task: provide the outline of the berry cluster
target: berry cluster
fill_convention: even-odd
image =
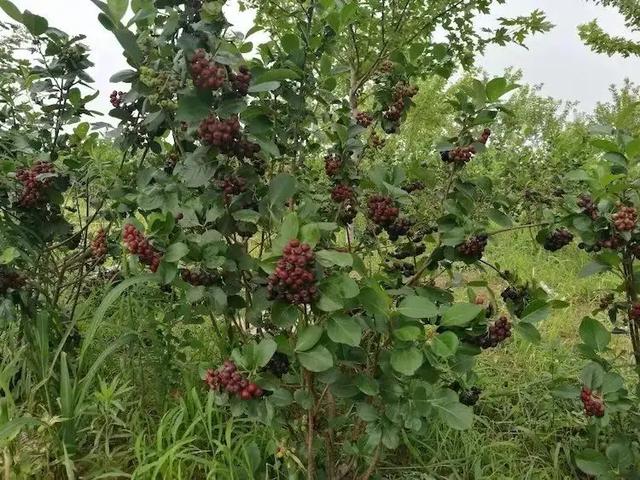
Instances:
[[[601,310],[605,310],[609,308],[613,303],[615,299],[615,295],[611,293],[609,293],[601,298],[599,304],[599,309]],[[636,311],[637,314],[640,315],[640,305],[638,305],[638,309]]]
[[[0,295],[5,295],[11,290],[18,290],[23,287],[26,283],[26,278],[17,272],[5,268],[0,266]]]
[[[398,101],[408,97],[411,98],[415,96],[418,92],[418,87],[415,85],[409,85],[402,82],[398,82],[395,86],[393,95],[394,101]]]
[[[518,316],[520,316],[526,307],[529,301],[530,296],[527,286],[517,287],[509,286],[501,293],[501,297],[506,304],[511,305],[513,312]]]
[[[325,156],[325,171],[327,176],[331,178],[337,176],[340,171],[342,167],[342,160],[335,154],[329,154]]]
[[[175,152],[171,152],[167,157],[165,161],[164,168],[164,172],[170,175],[173,173],[176,166],[178,162],[179,158],[178,154]]]
[[[190,63],[190,67],[193,81],[196,87],[205,90],[217,90],[221,88],[226,79],[226,71],[224,66],[211,61],[207,56],[206,52],[202,48],[195,51]]]
[[[399,213],[399,209],[390,197],[376,194],[371,196],[368,200],[368,215],[372,222],[381,227],[385,228],[390,226],[397,220]]]
[[[108,247],[107,244],[107,238],[105,230],[101,228],[98,231],[92,241],[90,246],[93,258],[96,263],[104,262],[107,252]]]
[[[356,120],[357,124],[365,128],[369,127],[373,122],[373,120],[374,120],[372,115],[366,112],[358,112],[356,115]]]
[[[629,312],[629,319],[636,322],[640,321],[640,303],[635,303],[630,307]]]
[[[242,177],[232,176],[227,176],[222,180],[218,182],[218,186],[222,191],[225,204],[230,204],[233,197],[242,193],[246,191],[247,185],[246,179]]]
[[[401,260],[411,257],[416,257],[421,255],[426,252],[426,246],[423,244],[416,245],[412,244],[408,244],[408,246],[398,249],[390,255],[394,258]]]
[[[240,95],[244,96],[248,94],[249,87],[252,77],[252,76],[249,70],[246,66],[241,66],[238,73],[231,74],[231,81],[234,91]]]
[[[403,186],[403,189],[408,193],[413,193],[413,192],[422,190],[426,187],[425,186],[424,182],[420,181],[414,181]]]
[[[603,399],[599,395],[595,394],[592,390],[585,386],[583,386],[581,392],[581,398],[584,408],[585,414],[588,416],[603,417],[605,413],[605,408]]]
[[[280,299],[292,304],[310,304],[317,295],[316,276],[313,270],[315,263],[315,256],[309,244],[302,244],[295,239],[288,242],[283,251],[283,256],[278,262],[275,272],[269,277],[268,284],[269,295],[271,299]]]
[[[340,203],[349,202],[355,199],[355,193],[352,187],[345,184],[335,185],[331,193],[332,200],[336,203]]]
[[[382,74],[387,74],[392,73],[395,67],[395,66],[394,62],[388,59],[386,59],[380,63],[379,70]]]
[[[180,272],[182,280],[194,286],[211,286],[217,281],[218,277],[214,274],[208,272],[202,271],[196,271],[188,269],[182,269]]]
[[[275,352],[275,353],[265,368],[276,376],[281,377],[289,372],[290,364],[289,358],[287,355],[280,352]]]
[[[123,240],[130,253],[137,255],[142,263],[149,265],[152,272],[157,272],[161,259],[160,255],[151,245],[148,239],[131,224],[125,224],[124,229]]]
[[[387,271],[392,272],[397,272],[401,273],[405,277],[411,277],[416,274],[416,269],[414,263],[408,262],[392,261],[394,262],[385,262],[384,266]]]
[[[110,101],[111,105],[115,108],[118,108],[122,105],[124,93],[121,91],[116,91],[114,90],[110,95]]]
[[[583,194],[578,197],[577,204],[582,210],[583,213],[587,215],[594,220],[598,218],[599,214],[597,206],[593,200],[588,194]]]
[[[479,142],[483,144],[486,144],[488,141],[492,133],[490,129],[486,128],[485,128],[482,133],[480,139],[478,139]]]
[[[637,222],[637,212],[635,208],[628,206],[620,205],[616,213],[612,215],[612,219],[615,227],[618,231],[631,231],[635,229]]]
[[[225,153],[233,151],[236,144],[239,140],[241,136],[240,134],[241,126],[237,116],[233,116],[226,119],[222,120],[213,115],[211,115],[201,122],[198,131],[199,138],[206,144],[215,146]]]
[[[395,241],[401,236],[406,236],[410,230],[413,225],[412,221],[406,218],[399,218],[390,225],[385,228],[387,232],[390,240]]]
[[[512,335],[511,330],[512,326],[509,320],[506,316],[502,316],[489,327],[487,334],[481,339],[480,346],[485,349],[495,347],[499,344],[504,341]]]
[[[339,216],[339,220],[341,224],[346,225],[351,224],[357,215],[358,212],[357,207],[355,204],[355,199],[351,199],[342,203],[340,207]]]
[[[487,245],[488,241],[488,236],[485,234],[481,234],[468,239],[462,244],[457,247],[457,250],[461,255],[472,258],[479,259],[481,258]]]
[[[47,175],[55,173],[55,169],[52,163],[42,161],[38,161],[29,169],[24,168],[18,171],[16,177],[22,184],[23,188],[19,201],[19,205],[24,208],[29,208],[38,205],[43,199],[46,189],[51,186],[52,181],[51,177],[39,178],[42,175]]]
[[[479,400],[482,390],[475,386],[468,390],[464,390],[459,393],[459,399],[461,403],[467,406],[472,406],[476,405]]]
[[[232,151],[238,159],[245,159],[243,158],[253,159],[257,153],[261,152],[261,147],[259,144],[251,142],[245,138],[239,138],[233,145]]]
[[[565,229],[558,229],[550,234],[546,239],[544,243],[544,248],[549,251],[554,252],[559,250],[572,242],[574,237],[572,233]]]
[[[625,244],[625,240],[619,235],[615,234],[604,240],[599,240],[597,246],[602,248],[616,250]]]
[[[445,151],[441,152],[441,158],[443,162],[448,163],[454,164],[459,166],[463,165],[467,163],[472,159],[476,152],[475,147],[471,146],[457,147],[449,151]]]
[[[235,395],[243,400],[248,400],[263,397],[264,391],[256,384],[248,381],[243,374],[239,372],[234,362],[227,360],[222,366],[215,370],[211,369],[207,370],[204,381],[211,390],[225,391]]]

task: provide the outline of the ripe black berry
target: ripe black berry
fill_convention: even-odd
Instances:
[[[565,229],[558,229],[550,234],[544,243],[544,247],[546,250],[554,252],[558,250],[571,243],[574,237],[572,233]]]
[[[276,376],[281,377],[289,372],[290,363],[289,358],[287,355],[280,352],[276,352],[271,359],[265,368]]]
[[[597,394],[587,387],[583,385],[581,392],[581,398],[583,405],[585,413],[588,416],[603,417],[605,413],[605,407],[604,402],[601,396]]]
[[[385,228],[387,232],[390,240],[395,241],[401,236],[405,236],[409,233],[412,226],[413,226],[413,222],[406,218],[399,218],[390,225]]]
[[[477,259],[483,258],[482,257],[484,250],[487,245],[488,241],[488,236],[485,234],[481,234],[468,239],[462,244],[457,247],[457,251],[462,255],[470,258]]]
[[[479,399],[482,392],[483,391],[479,388],[475,386],[468,390],[464,390],[459,393],[459,399],[461,403],[467,406],[472,406],[476,405]]]
[[[251,73],[246,66],[241,66],[238,73],[231,74],[231,81],[234,91],[240,95],[243,96],[247,95],[250,84],[252,77]]]
[[[190,68],[194,84],[199,88],[203,90],[217,90],[221,88],[226,79],[226,71],[224,66],[212,61],[208,58],[207,54],[202,48],[195,51],[190,63]]]
[[[271,299],[280,299],[292,304],[310,304],[318,294],[316,283],[316,276],[313,270],[315,265],[315,255],[309,244],[302,244],[297,240],[292,240],[283,248],[283,257],[279,260],[275,271],[269,278],[267,288]]]
[[[124,227],[123,240],[130,253],[137,255],[142,263],[149,265],[152,272],[157,272],[161,260],[161,256],[150,243],[148,239],[131,224],[126,224]]]
[[[110,101],[111,105],[115,108],[119,108],[122,105],[124,93],[120,91],[115,91],[115,90],[111,93],[110,97]]]
[[[464,147],[456,147],[449,151],[445,151],[441,152],[441,158],[443,162],[458,165],[456,166],[461,166],[467,163],[472,159],[476,152],[474,146],[468,146]]]

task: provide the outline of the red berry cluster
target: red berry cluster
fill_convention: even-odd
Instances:
[[[630,307],[629,312],[629,319],[637,322],[640,321],[640,303],[635,303]]]
[[[615,227],[618,231],[631,231],[635,229],[637,222],[637,213],[635,208],[628,206],[620,205],[616,213],[612,215],[613,222]]]
[[[486,128],[485,128],[482,133],[480,138],[478,141],[483,144],[486,144],[490,137],[491,133],[492,133],[490,129]]]
[[[55,173],[55,169],[52,163],[42,161],[38,161],[29,169],[24,168],[18,171],[16,177],[22,184],[23,188],[19,201],[19,205],[24,208],[29,208],[38,205],[43,199],[44,194],[47,188],[51,185],[52,179],[48,177],[41,179],[37,178],[41,175],[51,174]]]
[[[457,251],[462,255],[473,258],[480,259],[483,254],[488,242],[488,236],[484,234],[481,234],[468,239],[462,244],[457,247]]]
[[[160,254],[153,248],[148,239],[131,224],[126,224],[124,227],[124,231],[123,238],[126,246],[131,254],[137,255],[142,263],[149,265],[152,272],[156,272],[159,266],[161,259]]]
[[[335,154],[329,154],[325,156],[325,171],[328,177],[333,177],[337,176],[340,171],[342,167],[342,160]]]
[[[249,70],[246,66],[241,66],[238,73],[231,74],[231,81],[234,91],[240,95],[244,96],[248,94],[248,91],[252,77],[252,76]]]
[[[585,414],[588,416],[603,417],[605,413],[605,408],[603,399],[599,395],[595,394],[592,390],[585,386],[583,386],[581,392],[581,398],[584,408]]]
[[[379,72],[383,73],[384,74],[392,73],[394,69],[394,62],[388,59],[382,61],[379,67]]]
[[[374,120],[372,115],[366,112],[358,112],[356,115],[356,120],[357,124],[365,128],[369,127],[373,122]]]
[[[483,348],[492,348],[504,341],[512,335],[512,326],[509,320],[506,316],[502,316],[491,325],[490,325],[486,336],[482,337],[481,346]]]
[[[406,218],[398,218],[395,222],[385,228],[387,232],[390,240],[395,241],[401,236],[407,235],[413,225],[412,221]]]
[[[182,280],[194,286],[210,286],[214,284],[218,278],[217,276],[211,273],[203,271],[196,271],[188,269],[182,269],[180,273]]]
[[[98,231],[92,241],[90,246],[93,258],[96,263],[104,262],[107,252],[107,239],[106,232],[101,227]]]
[[[12,270],[9,270],[3,267],[0,267],[0,295],[5,295],[11,290],[18,290],[23,287],[26,283],[26,278],[17,272]]]
[[[598,246],[602,248],[616,250],[624,245],[625,241],[620,235],[615,234],[610,237],[606,239],[598,241]]]
[[[381,137],[374,133],[372,133],[370,137],[370,144],[375,148],[383,148],[386,142],[385,139]]]
[[[549,251],[554,252],[559,250],[572,242],[574,237],[572,233],[565,229],[558,229],[550,234],[548,238],[544,241],[544,248]]]
[[[472,159],[476,152],[475,147],[471,146],[457,147],[449,151],[445,151],[441,153],[441,157],[442,161],[460,166],[466,164]]]
[[[239,372],[234,362],[227,360],[222,366],[215,370],[211,369],[207,370],[204,381],[211,390],[225,391],[230,394],[234,394],[243,400],[248,400],[262,397],[264,394],[263,390],[256,384],[248,381],[243,374]]]
[[[394,88],[394,101],[398,101],[408,97],[408,98],[412,98],[416,95],[418,91],[418,87],[415,85],[409,85],[403,82],[398,82]]]
[[[193,81],[196,87],[205,90],[216,90],[221,88],[226,79],[226,72],[225,67],[210,60],[204,49],[199,49],[195,51],[190,63],[190,67]]]
[[[241,125],[236,115],[222,120],[213,115],[211,115],[200,123],[198,132],[199,138],[206,144],[215,146],[225,153],[233,151],[236,144],[240,138]]]
[[[385,228],[393,224],[399,216],[399,209],[390,197],[376,194],[378,195],[372,195],[368,200],[368,215],[371,221],[381,227]]]
[[[114,90],[110,95],[110,101],[111,105],[115,108],[119,108],[122,105],[124,93],[121,91],[116,91]]]
[[[315,256],[309,244],[302,244],[295,239],[288,242],[283,251],[283,256],[278,262],[275,272],[268,279],[268,289],[270,298],[284,300],[292,304],[310,304],[317,295],[316,276],[313,270],[315,262]]]
[[[223,192],[224,201],[227,205],[230,204],[233,197],[242,193],[246,191],[247,185],[246,179],[242,177],[232,176],[227,176],[222,180],[218,182],[218,186]]]
[[[578,197],[577,203],[578,207],[582,208],[583,213],[587,215],[594,220],[598,218],[599,214],[597,206],[593,200],[589,195],[583,194]]]
[[[340,203],[347,202],[355,198],[355,193],[352,187],[345,184],[335,185],[331,193],[332,200],[336,203]]]

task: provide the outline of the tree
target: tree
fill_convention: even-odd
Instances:
[[[634,56],[640,56],[640,42],[636,40],[625,38],[626,37],[612,35],[606,32],[598,24],[596,19],[591,22],[580,26],[578,30],[581,38],[592,50],[598,53],[604,53],[610,56],[615,54],[619,54],[625,57]],[[633,0],[592,0],[597,3],[606,7],[612,7],[618,10],[625,20],[627,26],[631,32],[636,32],[640,30],[640,6]]]

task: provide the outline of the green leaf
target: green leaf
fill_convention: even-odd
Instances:
[[[417,319],[431,318],[437,316],[438,312],[436,305],[427,298],[414,295],[405,297],[399,305],[397,311],[401,314],[407,317]]]
[[[269,362],[273,356],[277,349],[277,344],[273,339],[269,338],[264,338],[261,342],[257,344],[254,350],[256,366],[259,368],[265,367]]]
[[[379,387],[378,382],[374,379],[365,375],[361,374],[356,377],[356,385],[361,392],[367,395],[371,396],[375,396],[379,394]]]
[[[347,315],[336,315],[330,319],[327,328],[327,333],[330,339],[335,342],[357,347],[360,343],[362,335],[362,328],[357,320]]]
[[[256,76],[254,80],[255,84],[268,83],[266,82],[279,81],[289,79],[296,79],[300,78],[299,74],[294,71],[290,69],[271,69],[273,70],[268,70]]]
[[[113,83],[118,83],[123,82],[130,83],[136,79],[138,74],[135,70],[123,70],[118,72],[111,76],[109,81]]]
[[[415,325],[405,325],[398,328],[394,328],[392,333],[394,337],[402,341],[415,341],[421,336],[422,330],[419,326]]]
[[[323,333],[323,328],[317,325],[312,325],[307,327],[299,333],[295,348],[295,352],[303,352],[311,349],[317,344],[321,337]]]
[[[340,252],[333,250],[321,250],[316,253],[316,257],[320,264],[325,267],[339,266],[340,267],[351,267],[353,264],[353,258],[350,253]]]
[[[27,10],[26,9],[22,15],[22,22],[30,33],[35,36],[39,36],[43,34],[47,31],[48,27],[48,23],[46,19],[40,16],[34,14]]]
[[[300,40],[297,35],[288,33],[283,36],[281,42],[283,48],[285,52],[290,53],[294,52],[300,48]]]
[[[423,353],[415,347],[411,347],[407,349],[397,349],[392,352],[391,357],[391,364],[394,370],[407,376],[412,376],[418,369],[422,365],[424,360]]]
[[[535,344],[539,343],[541,339],[541,335],[537,329],[533,324],[525,322],[520,322],[515,325],[515,330],[526,340],[531,343]]]
[[[179,97],[178,102],[178,108],[176,112],[176,120],[189,123],[194,122],[199,122],[208,116],[210,112],[210,106],[212,99],[211,93],[192,90],[186,94]]]
[[[464,405],[460,402],[457,394],[451,390],[443,389],[432,402],[433,406],[442,420],[450,427],[457,430],[463,430],[471,428],[473,421],[473,409]]]
[[[279,327],[286,328],[294,325],[299,316],[300,312],[296,306],[283,302],[277,302],[273,304],[271,311],[271,317],[273,322]]]
[[[0,7],[9,17],[18,22],[22,24],[23,18],[22,14],[20,11],[11,1],[7,0],[0,0]]]
[[[519,86],[515,84],[508,84],[507,80],[503,77],[498,77],[488,82],[486,86],[486,93],[487,97],[490,102],[494,102],[507,93],[515,89],[519,88]]]
[[[315,347],[314,349],[306,352],[299,352],[297,355],[301,365],[306,369],[312,372],[323,372],[333,367],[333,358],[330,352],[325,347],[320,345]]]
[[[260,218],[260,214],[253,210],[240,210],[233,213],[232,215],[235,220],[240,221],[251,223],[257,223]]]
[[[108,7],[112,17],[118,23],[124,16],[128,7],[129,0],[107,0]]]
[[[366,422],[375,422],[379,417],[377,410],[371,404],[363,402],[359,402],[356,407],[356,412],[359,418]]]
[[[269,188],[269,196],[270,204],[272,207],[278,204],[281,204],[294,196],[296,192],[296,181],[294,177],[288,174],[282,173],[272,179]]]
[[[444,326],[454,326],[459,327],[466,326],[482,312],[483,308],[478,305],[466,303],[460,303],[452,306],[444,312],[441,323]]]
[[[16,259],[20,257],[19,251],[14,247],[6,247],[0,255],[0,265],[7,265],[12,263]]]
[[[579,274],[578,273],[579,278],[584,278],[589,276],[607,271],[611,268],[607,265],[596,261],[592,261],[583,267]]]
[[[449,358],[453,356],[457,350],[459,345],[459,340],[457,336],[452,332],[443,332],[443,333],[436,335],[433,339],[431,346],[432,351],[437,355],[442,358]]]
[[[589,317],[585,317],[582,321],[579,328],[579,333],[581,338],[584,343],[596,351],[605,351],[611,339],[611,333],[598,321]]]
[[[602,386],[604,379],[605,373],[603,367],[599,364],[595,362],[589,362],[583,369],[581,376],[582,384],[593,390],[597,390]]]
[[[510,217],[499,210],[494,208],[488,209],[487,215],[493,222],[502,227],[509,227],[513,225],[513,221]]]
[[[34,427],[43,425],[41,421],[37,419],[29,417],[19,417],[11,420],[5,423],[0,426],[0,443],[4,443],[11,439],[15,438],[25,427]]]
[[[255,93],[266,92],[278,89],[280,86],[280,82],[274,81],[266,82],[258,84],[251,85],[248,89],[249,93]]]
[[[287,407],[293,403],[293,399],[292,395],[288,389],[282,388],[276,388],[268,398],[268,402],[269,401],[278,407]]]
[[[190,248],[186,244],[179,242],[169,246],[165,255],[164,259],[168,262],[174,263],[178,261],[188,254]]]
[[[597,450],[591,449],[586,449],[581,452],[577,453],[575,457],[576,464],[580,470],[587,474],[596,476],[607,475],[611,473],[609,464],[605,456]]]
[[[378,287],[375,288],[369,287],[361,289],[358,299],[360,303],[370,315],[377,316],[388,317],[389,311],[390,299],[383,290]]]

